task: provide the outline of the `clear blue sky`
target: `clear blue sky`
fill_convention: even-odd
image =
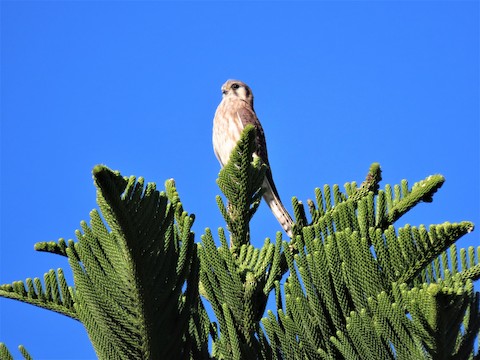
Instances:
[[[255,108],[266,132],[270,161],[277,187],[290,210],[289,197],[312,198],[314,187],[355,180],[361,183],[372,161],[382,164],[384,184],[408,179],[411,184],[437,172],[448,179],[431,204],[421,204],[398,223],[415,225],[471,220],[480,225],[479,130],[479,1],[417,1],[261,2],[120,2],[2,1],[1,6],[1,201],[0,284],[38,276],[52,268],[69,269],[66,259],[33,251],[34,242],[74,237],[74,231],[96,205],[91,169],[100,162],[127,175],[143,176],[163,188],[164,180],[174,177],[186,210],[196,214],[195,230],[197,242],[206,227],[214,229],[224,225],[215,203],[218,163],[212,151],[211,132],[213,115],[221,97],[220,87],[227,78],[238,78],[251,85],[255,96]],[[23,343],[36,359],[89,359],[95,356],[82,325],[65,317],[12,300],[0,299],[0,337],[18,357],[16,346]],[[261,206],[251,226],[255,245],[260,245],[280,228],[265,204]],[[478,230],[462,239],[460,246],[478,245]]]

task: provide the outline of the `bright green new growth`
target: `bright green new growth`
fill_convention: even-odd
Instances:
[[[292,199],[295,218],[294,237],[288,243],[278,231],[274,243],[267,238],[260,249],[252,245],[249,223],[261,201],[261,186],[266,167],[253,157],[255,129],[248,126],[217,181],[227,201],[218,196],[217,202],[230,234],[219,228],[217,241],[209,228],[196,244],[191,229],[195,218],[184,210],[173,180],[166,181],[164,193],[141,178],[125,177],[102,166],[96,166],[93,172],[100,212],[91,211],[89,224],[82,222],[75,240],[37,243],[34,249],[66,256],[73,272],[74,286],[69,286],[61,269],[47,271],[42,282],[38,277],[0,286],[0,295],[58,312],[83,323],[99,359],[457,359],[474,359],[480,356],[475,344],[480,326],[479,293],[474,290],[473,281],[480,277],[479,248],[457,249],[455,242],[474,228],[470,223],[393,227],[398,219],[420,202],[431,202],[433,194],[443,185],[444,178],[437,174],[408,187],[408,182],[379,189],[381,174],[379,164],[373,164],[364,182],[358,188],[355,182],[345,184],[345,193],[336,185],[315,189],[315,201],[307,200],[309,217],[302,202]],[[0,342],[0,359],[14,359],[5,345]],[[23,347],[18,347],[25,360],[31,357]],[[273,308],[266,311],[270,294]]]

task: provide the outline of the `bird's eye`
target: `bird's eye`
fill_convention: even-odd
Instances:
[[[239,88],[240,87],[239,84],[233,83],[235,84],[232,84],[231,88],[235,90]]]

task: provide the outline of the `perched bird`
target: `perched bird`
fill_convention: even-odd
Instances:
[[[268,167],[265,178],[262,185],[264,192],[263,197],[273,213],[289,237],[292,237],[292,230],[293,220],[284,206],[281,201],[274,182],[268,159],[266,143],[264,132],[254,110],[253,103],[253,95],[249,86],[242,82],[237,80],[227,80],[222,87],[222,100],[217,109],[214,117],[213,126],[213,145],[215,154],[219,161],[222,167],[228,162],[230,155],[240,138],[242,132],[246,125],[251,124],[256,128],[256,151],[254,155],[258,156]]]

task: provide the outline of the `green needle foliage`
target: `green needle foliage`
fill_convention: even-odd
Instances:
[[[373,164],[361,185],[346,183],[343,191],[337,185],[314,189],[314,200],[306,200],[307,208],[296,198],[292,198],[295,220],[294,237],[287,242],[277,233],[273,242],[267,237],[259,249],[252,244],[249,223],[260,204],[266,165],[253,155],[255,129],[249,125],[245,130],[227,165],[221,170],[217,182],[227,201],[218,195],[217,203],[226,223],[228,234],[221,227],[215,234],[208,228],[196,244],[192,230],[194,216],[184,210],[173,179],[165,182],[165,191],[157,191],[155,183],[145,183],[143,178],[125,177],[103,166],[96,166],[93,172],[100,211],[91,211],[89,224],[82,222],[75,240],[37,243],[34,249],[66,257],[73,273],[74,285],[67,284],[63,270],[50,270],[43,276],[0,286],[0,296],[21,301],[60,313],[83,323],[99,359],[480,359],[477,342],[480,326],[480,296],[472,284],[480,277],[479,248],[457,249],[455,242],[474,228],[469,222],[396,227],[395,222],[420,202],[430,202],[445,180],[441,175],[432,175],[410,187],[406,181],[380,189],[381,172],[379,164]],[[0,359],[14,359],[4,343],[0,343]],[[24,359],[32,358],[21,345],[19,349]]]
[[[229,161],[225,167],[221,169],[217,183],[220,189],[227,197],[228,203],[226,206],[220,196],[215,197],[221,213],[226,221],[227,227],[231,234],[231,245],[236,251],[241,246],[250,242],[249,223],[261,202],[263,192],[261,187],[267,168],[257,156],[253,157],[253,153],[255,150],[255,138],[253,135],[255,130],[252,125],[248,125],[245,130],[246,135],[240,139],[237,147],[233,150]]]

